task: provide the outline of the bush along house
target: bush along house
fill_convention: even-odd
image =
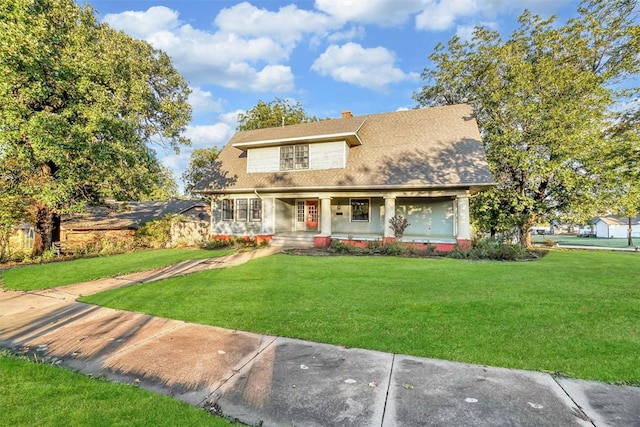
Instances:
[[[401,240],[418,245],[435,245],[438,251],[452,250],[456,244],[468,245],[471,241],[469,198],[493,184],[477,124],[468,105],[454,105],[370,115],[354,116],[348,111],[342,112],[342,118],[287,126],[237,132],[221,151],[213,175],[197,184],[198,192],[212,196],[211,234],[213,238],[239,237],[270,242],[274,245],[328,247],[333,238],[364,245],[372,241],[388,242],[396,239],[389,220],[396,215],[406,218],[409,224]]]

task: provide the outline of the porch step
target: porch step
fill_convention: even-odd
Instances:
[[[280,236],[276,235],[272,237],[270,245],[276,247],[280,247],[285,249],[292,248],[300,249],[307,248],[314,248],[314,237],[310,235]]]

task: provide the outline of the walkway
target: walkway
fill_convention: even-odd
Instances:
[[[273,253],[273,249],[267,248],[211,260],[187,262],[165,269],[34,292],[0,291],[0,346],[88,374],[133,384],[251,424],[313,426],[413,426],[417,425],[476,426],[516,425],[524,426],[640,426],[640,388],[613,386],[595,382],[557,378],[545,373],[504,369],[355,349],[217,328],[84,304],[74,301],[78,296],[122,286],[133,285],[200,270],[230,266]]]

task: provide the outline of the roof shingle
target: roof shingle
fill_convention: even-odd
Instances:
[[[488,167],[479,131],[470,106],[466,105],[453,105],[322,121],[284,127],[237,132],[219,154],[220,174],[198,184],[198,190],[205,193],[211,192],[234,191],[305,189],[350,188],[400,188],[474,187],[491,185],[494,181]],[[340,169],[263,173],[247,173],[246,153],[231,144],[241,142],[284,139],[290,143],[293,138],[356,131],[363,144],[349,148],[346,168]]]

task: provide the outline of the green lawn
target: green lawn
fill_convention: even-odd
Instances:
[[[120,425],[125,426],[229,426],[227,420],[209,414],[203,410],[195,408],[171,398],[146,391],[130,385],[108,382],[90,378],[58,367],[36,363],[0,352],[0,426],[109,426]]]
[[[567,235],[560,234],[556,235],[533,235],[532,238],[534,243],[543,243],[545,239],[550,239],[560,244],[593,247],[628,248],[628,241],[626,238],[622,239],[618,238],[609,239],[601,238],[592,238],[578,237],[574,235]],[[640,239],[633,237],[633,245],[640,245]]]
[[[187,260],[191,260],[221,256],[231,252],[227,250],[164,249],[164,250],[141,251],[111,256],[79,259],[68,261],[14,267],[1,272],[0,281],[6,289],[32,290],[49,288],[135,272],[149,270],[174,264]]]
[[[640,383],[640,255],[635,253],[593,252],[555,250],[541,260],[526,262],[476,262],[448,259],[419,259],[384,257],[307,257],[282,254],[255,260],[239,267],[207,271],[141,286],[124,288],[82,298],[86,302],[209,325],[397,353],[498,366],[556,372],[574,377],[615,382]]]

